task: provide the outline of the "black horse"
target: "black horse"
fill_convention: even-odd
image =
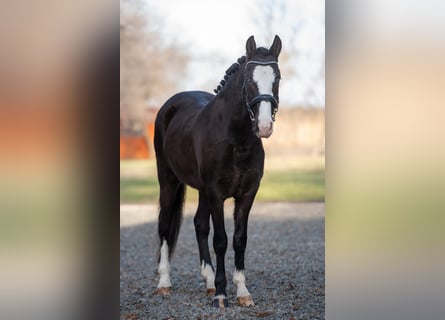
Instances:
[[[171,97],[162,107],[156,117],[154,142],[156,154],[158,177],[160,188],[160,208],[158,230],[160,242],[159,274],[160,280],[156,293],[166,295],[170,294],[171,284],[169,275],[170,267],[169,263],[180,228],[185,190],[185,184],[199,190],[199,204],[194,220],[200,257],[201,272],[207,284],[207,294],[215,294],[213,305],[221,308],[228,305],[226,293],[226,281],[224,259],[227,247],[227,236],[224,224],[224,201],[230,197],[235,198],[233,247],[235,252],[235,269],[232,280],[237,286],[237,301],[242,306],[253,305],[253,301],[245,285],[244,268],[244,256],[246,245],[248,216],[262,178],[264,163],[264,151],[261,138],[267,138],[272,134],[274,117],[278,109],[278,92],[280,77],[278,58],[281,48],[281,39],[276,35],[270,48],[257,47],[252,35],[246,42],[246,56],[242,57],[227,70],[224,79],[215,91],[216,95],[200,91],[181,92]],[[209,252],[208,239],[211,215],[214,231],[213,245],[216,256],[216,277]]]

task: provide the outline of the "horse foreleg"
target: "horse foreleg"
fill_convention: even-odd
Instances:
[[[224,220],[223,201],[213,205],[211,213],[214,229],[214,234],[213,243],[214,249],[216,256],[216,271],[215,284],[216,288],[215,297],[213,301],[213,306],[216,307],[223,308],[228,306],[228,303],[226,289],[225,262],[224,264],[225,255],[227,248],[227,236],[224,224]]]
[[[214,271],[211,260],[208,244],[208,237],[210,229],[209,218],[210,220],[210,211],[208,207],[207,200],[201,192],[199,195],[199,203],[198,208],[196,214],[194,218],[194,222],[197,240],[199,249],[201,269],[201,274],[206,281],[207,293],[209,295],[215,295],[215,276]]]
[[[235,229],[233,239],[233,246],[235,253],[235,270],[233,276],[233,281],[237,288],[237,301],[240,306],[248,306],[255,305],[245,283],[246,281],[244,274],[245,265],[244,264],[245,251],[247,240],[247,231],[248,217],[253,201],[253,197],[246,197],[244,198],[235,200],[235,210],[234,214],[235,222]]]

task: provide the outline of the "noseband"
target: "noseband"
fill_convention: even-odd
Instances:
[[[252,125],[253,131],[257,130],[256,129],[256,122],[255,115],[253,111],[252,107],[259,103],[263,101],[270,102],[273,108],[272,111],[272,120],[275,121],[275,116],[278,110],[278,101],[273,95],[265,94],[260,94],[256,96],[249,101],[247,95],[246,78],[243,85],[243,89],[245,97],[245,103]],[[275,61],[268,62],[254,61],[252,60],[247,62],[245,68],[247,68],[248,63],[252,63],[262,65],[268,65],[275,64],[279,63]]]

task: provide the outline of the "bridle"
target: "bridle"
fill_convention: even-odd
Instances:
[[[272,120],[275,121],[275,116],[278,110],[278,101],[273,95],[267,94],[260,94],[256,96],[249,101],[247,94],[247,88],[246,83],[247,79],[245,79],[243,84],[243,88],[245,99],[245,103],[252,125],[253,131],[257,130],[256,129],[256,122],[255,115],[252,108],[254,106],[262,101],[270,102],[273,108],[272,111]],[[245,69],[249,65],[247,64],[251,63],[263,65],[279,64],[275,61],[264,62],[260,61],[251,60],[246,63]]]

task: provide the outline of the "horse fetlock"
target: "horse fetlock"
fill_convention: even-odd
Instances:
[[[224,308],[229,306],[228,304],[228,300],[225,295],[217,295],[213,300],[213,306],[221,309],[225,309]]]
[[[208,295],[216,293],[215,292],[215,275],[213,269],[211,265],[207,264],[203,261],[201,267],[201,274],[206,282],[207,288],[207,293]],[[209,292],[210,290],[210,294]]]
[[[235,271],[233,275],[233,282],[237,287],[237,296],[238,298],[251,296],[247,288],[245,283],[246,281],[243,270],[239,270],[235,269]]]
[[[158,288],[166,288],[171,287],[170,277],[169,276],[170,270],[170,266],[168,258],[168,248],[167,241],[165,240],[164,239],[160,250],[160,260],[158,270],[160,277]]]

